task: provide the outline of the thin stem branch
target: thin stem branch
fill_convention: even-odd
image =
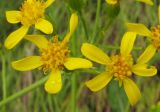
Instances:
[[[31,91],[36,89],[38,87],[42,85],[48,78],[48,76],[45,77],[31,85],[20,91],[10,96],[4,100],[3,99],[0,103],[0,107],[7,104],[12,101],[22,96]]]
[[[72,108],[71,112],[76,112],[76,72],[74,75],[73,73],[71,79],[72,85],[71,86],[72,90],[71,93],[72,91],[71,98],[71,103],[72,101],[71,106],[71,110]]]
[[[55,112],[60,112],[60,108],[58,102],[57,101],[57,97],[53,97],[53,99],[55,107]]]
[[[100,35],[96,41],[96,43],[98,43],[103,40],[105,36],[104,35],[104,34],[108,29],[113,22],[115,20],[111,20],[113,19],[108,18],[106,24],[102,29],[101,32],[97,32],[101,34],[101,37]],[[105,39],[107,39],[106,37]]]
[[[2,53],[1,55],[2,65],[2,84],[3,88],[2,86],[3,90],[3,100],[5,100],[7,96],[6,82],[6,64],[5,57]],[[6,107],[4,105],[3,110],[5,112],[6,112]]]
[[[96,17],[94,29],[93,33],[93,37],[91,39],[91,43],[94,43],[97,33],[97,31],[99,23],[100,14],[101,4],[101,0],[97,0],[97,4]]]
[[[73,72],[73,73],[71,77],[71,112],[76,112],[77,106],[76,107],[77,99],[76,101],[77,92],[76,94],[77,89],[76,91],[77,85],[77,72]],[[73,37],[72,44],[72,52],[73,54],[71,55],[76,56],[77,54],[77,41],[76,40],[78,39],[74,38]]]
[[[84,29],[85,35],[85,39],[84,37],[85,40],[83,41],[88,41],[89,37],[88,31],[87,28],[86,22],[83,15],[81,11],[79,12],[80,18]]]
[[[2,60],[2,74],[3,88],[3,99],[7,98],[6,97],[7,92],[6,91],[6,66],[5,57],[3,55]]]

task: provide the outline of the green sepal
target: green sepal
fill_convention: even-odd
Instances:
[[[79,12],[81,11],[83,4],[83,0],[65,0],[73,10],[75,10]]]
[[[107,16],[111,18],[112,19],[113,19],[118,16],[118,15],[120,11],[120,3],[118,1],[118,3],[114,5],[109,5],[111,4],[106,3],[106,10]]]

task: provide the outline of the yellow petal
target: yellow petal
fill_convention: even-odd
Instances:
[[[54,0],[47,0],[45,3],[45,7],[47,8],[48,7],[54,2],[56,1]]]
[[[46,82],[45,85],[45,89],[48,93],[53,94],[57,93],[61,90],[62,86],[62,80],[60,70],[52,70],[52,72],[50,74],[49,78]]]
[[[134,32],[135,32],[140,35],[144,36],[151,37],[151,32],[145,25],[141,24],[131,23],[127,23],[127,27],[129,31]]]
[[[63,40],[64,44],[65,43],[69,42],[69,40],[71,36],[70,32],[68,33],[67,33]]]
[[[153,66],[149,66],[148,68],[147,64],[137,64],[133,66],[132,69],[133,73],[140,76],[153,76],[157,74],[157,69]]]
[[[82,54],[91,60],[101,64],[105,64],[109,63],[110,59],[109,58],[102,50],[91,44],[85,43],[84,43],[81,48],[81,50]]]
[[[23,26],[22,27],[15,31],[10,34],[5,41],[5,43],[4,44],[7,49],[11,49],[12,48],[19,43],[26,34],[28,31],[29,27]]]
[[[78,25],[78,16],[76,12],[75,12],[71,15],[70,22],[70,34],[72,35],[77,27]]]
[[[153,57],[156,52],[156,48],[152,45],[149,45],[138,59],[137,62],[138,63],[142,63],[140,64],[146,63]]]
[[[100,90],[104,88],[111,80],[113,76],[112,74],[108,74],[107,72],[104,72],[100,74],[94,78],[90,80],[85,83],[88,88],[92,91],[95,92]]]
[[[34,69],[42,65],[43,64],[41,60],[41,57],[39,56],[31,56],[27,57],[23,59],[17,61],[13,61],[12,63],[12,67],[17,70],[22,71],[26,71]]]
[[[27,35],[23,37],[26,38],[24,39],[31,41],[32,42],[40,48],[40,49],[47,48],[48,44],[48,40],[42,35]]]
[[[21,14],[21,12],[19,11],[6,11],[6,17],[8,22],[13,24],[18,23],[20,22]]]
[[[126,56],[128,56],[133,48],[136,37],[136,33],[132,32],[128,32],[126,33],[125,33],[122,39],[120,49],[121,55]]]
[[[37,23],[35,25],[36,28],[43,32],[47,34],[51,34],[53,32],[53,28],[52,24],[48,21],[44,19],[39,19]]]
[[[139,89],[135,83],[130,79],[129,78],[125,78],[123,81],[124,89],[126,93],[130,103],[131,103],[132,106],[136,104],[137,103],[141,96],[141,94]]]
[[[64,37],[64,41],[68,42],[71,36],[75,31],[78,25],[78,16],[76,12],[75,12],[71,15],[70,22],[70,32],[66,34],[65,39]]]
[[[152,0],[138,0],[136,1],[143,2],[149,5],[153,5],[153,4]]]
[[[160,4],[158,7],[158,13],[159,25],[160,23]]]
[[[80,69],[81,68],[91,68],[92,67],[92,63],[88,60],[80,58],[68,58],[66,62],[65,61],[64,65],[68,70]]]

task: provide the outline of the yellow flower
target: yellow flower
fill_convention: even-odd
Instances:
[[[154,4],[152,0],[136,0],[136,1],[145,3],[149,5],[153,5]],[[121,0],[106,0],[107,3],[111,5],[115,5]]]
[[[13,24],[20,23],[23,25],[17,30],[11,33],[7,38],[5,42],[5,46],[7,49],[11,49],[12,48],[22,40],[23,38],[27,33],[29,29],[32,25],[35,25],[35,28],[47,34],[51,34],[53,32],[53,28],[52,24],[48,21],[44,19],[44,15],[45,9],[51,5],[55,0],[48,0],[45,2],[42,0],[24,0],[24,4],[23,2],[21,9],[20,7],[20,11],[14,11],[16,10],[10,11],[6,11],[6,17],[8,22]]]
[[[146,50],[139,59],[140,61],[142,57],[143,58],[146,58],[146,60],[142,60],[146,62],[152,58],[156,52],[156,50],[160,50],[160,25],[158,25],[154,27],[152,27],[150,31],[145,25],[137,23],[127,23],[127,27],[129,31],[134,32],[140,35],[148,37],[150,39],[151,43],[147,48]],[[158,11],[159,23],[160,21],[160,7],[159,5]]]
[[[115,5],[120,1],[118,0],[106,0],[107,3],[111,5]]]
[[[133,73],[139,76],[152,76],[156,74],[157,73],[157,69],[155,67],[151,66],[149,66],[145,63],[139,63],[139,61],[136,61],[135,65],[131,53],[131,51],[133,47],[136,37],[136,34],[132,32],[127,32],[122,39],[120,49],[120,54],[114,55],[113,55],[110,57],[107,55],[100,49],[93,45],[88,43],[84,43],[81,48],[82,54],[91,60],[98,63],[106,66],[106,70],[94,78],[86,82],[87,87],[92,91],[94,92],[98,91],[103,88],[113,79],[114,76],[115,80],[119,81],[120,86],[123,85],[125,91],[131,104],[132,105],[136,104],[139,99],[141,96],[140,92],[138,88],[134,82],[130,79]],[[141,61],[145,60],[145,58],[142,58]]]
[[[149,5],[153,5],[154,4],[152,0],[137,0],[135,1],[142,2],[143,2]]]
[[[70,50],[68,48],[68,42],[71,35],[75,30],[76,27],[78,23],[78,17],[75,12],[74,14],[72,14],[70,21],[70,30],[62,42],[59,41],[57,36],[55,36],[53,42],[49,41],[44,37],[41,35],[28,35],[24,37],[26,39],[32,42],[36,45],[37,45],[40,50],[41,54],[40,56],[30,56],[20,60],[12,62],[12,67],[17,70],[21,71],[25,71],[34,69],[38,67],[42,69],[45,72],[43,73],[50,72],[49,79],[46,81],[45,86],[45,90],[49,93],[56,93],[60,91],[62,86],[61,69],[62,71],[64,67],[68,69],[69,70],[73,70],[81,68],[88,68],[92,67],[92,63],[89,61],[85,59],[72,57],[69,57]]]

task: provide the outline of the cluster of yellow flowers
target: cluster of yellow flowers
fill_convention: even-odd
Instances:
[[[78,16],[76,12],[73,12],[70,18],[69,27],[69,31],[64,38],[62,42],[58,40],[58,36],[54,36],[53,41],[48,40],[42,35],[27,35],[28,29],[35,24],[35,28],[47,34],[51,34],[53,31],[53,27],[51,23],[45,19],[44,13],[46,8],[50,6],[55,0],[47,0],[46,2],[42,0],[25,0],[20,9],[20,11],[6,11],[6,17],[8,22],[13,24],[21,22],[22,27],[15,31],[10,34],[5,41],[5,47],[9,49],[13,48],[16,45],[20,42],[23,38],[33,43],[38,47],[40,52],[40,56],[30,56],[20,60],[12,62],[12,67],[17,70],[23,71],[31,70],[37,68],[43,69],[44,73],[49,73],[49,77],[45,84],[45,90],[49,93],[56,93],[60,91],[62,87],[62,83],[61,72],[64,67],[69,70],[73,70],[83,68],[90,68],[93,66],[92,62],[88,60],[88,59],[93,61],[106,66],[104,71],[94,78],[90,80],[85,83],[88,88],[92,91],[96,92],[103,88],[113,79],[118,81],[120,86],[123,86],[130,103],[132,105],[136,104],[139,99],[140,99],[141,95],[140,91],[136,85],[131,79],[133,73],[139,76],[153,76],[157,74],[157,69],[153,66],[148,65],[149,60],[153,57],[156,51],[160,49],[160,26],[152,27],[150,32],[143,24],[127,23],[128,31],[124,35],[121,42],[120,49],[120,53],[113,55],[109,56],[104,52],[98,48],[94,45],[89,43],[83,43],[81,50],[82,53],[87,59],[80,58],[70,57],[70,51],[68,46],[70,38],[75,31],[78,25]],[[139,57],[136,61],[131,54],[137,35],[147,36],[151,41],[151,43]],[[107,3],[113,5],[119,2],[119,0],[106,0]],[[153,6],[153,2],[149,0],[136,0],[139,1],[144,2]],[[160,7],[159,9],[159,21],[160,19]]]

